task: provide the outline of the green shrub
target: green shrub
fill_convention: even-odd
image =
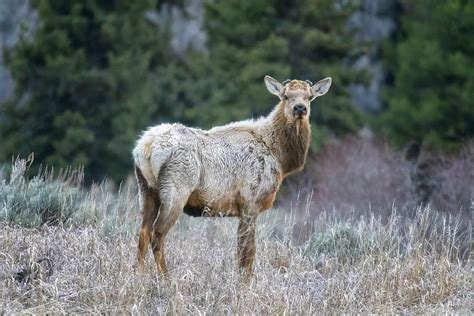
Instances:
[[[93,184],[87,191],[83,185],[83,169],[75,170],[69,169],[54,176],[53,171],[44,170],[34,177],[30,179],[26,176],[28,169],[32,162],[32,158],[27,159],[17,159],[13,164],[10,175],[4,179],[0,179],[0,222],[5,222],[31,228],[46,225],[90,225],[99,226],[107,236],[119,233],[129,233],[135,230],[135,221],[129,215],[130,210],[136,210],[137,199],[134,188],[128,185],[125,191],[121,186],[115,195],[112,187],[107,181],[100,184]]]
[[[82,170],[70,170],[63,173],[55,179],[50,171],[46,170],[41,172],[35,177],[31,179],[26,179],[25,174],[32,160],[23,160],[19,159],[14,162],[9,181],[3,180],[0,186],[0,195],[1,207],[0,220],[21,225],[27,227],[36,227],[45,224],[54,225],[67,222],[73,213],[78,211],[84,195],[81,188]]]
[[[322,260],[329,259],[336,259],[340,264],[352,263],[358,260],[363,256],[375,248],[375,242],[373,236],[356,229],[357,228],[347,223],[337,223],[324,232],[314,234],[309,241],[305,250],[305,254],[309,256],[314,261],[319,264]]]

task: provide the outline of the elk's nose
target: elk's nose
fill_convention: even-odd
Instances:
[[[298,104],[294,106],[293,110],[293,114],[296,115],[305,115],[307,113],[307,109],[305,105],[301,104]]]

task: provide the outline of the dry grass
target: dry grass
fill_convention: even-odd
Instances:
[[[399,208],[396,202],[403,197],[409,200],[410,186],[403,187],[403,174],[396,171],[399,154],[387,148],[381,150],[365,144],[354,143],[353,147],[333,148],[326,160],[322,159],[316,183],[327,182],[324,191],[310,181],[299,185],[309,194],[302,194],[290,204],[267,212],[259,218],[255,276],[249,283],[242,282],[235,260],[237,220],[230,218],[191,218],[183,215],[168,237],[166,247],[170,275],[168,280],[155,275],[153,259],[149,253],[148,264],[152,269],[148,275],[136,272],[136,246],[140,215],[137,211],[135,189],[126,186],[117,193],[106,183],[85,190],[77,181],[59,181],[51,175],[42,175],[30,180],[24,176],[25,166],[19,161],[10,176],[0,180],[0,313],[113,313],[306,314],[329,313],[473,313],[474,280],[472,228],[473,202],[461,212],[448,212],[428,207],[407,213],[405,203]],[[467,155],[461,159],[455,160],[443,171],[447,177],[456,175],[461,177],[444,184],[445,189],[461,193],[461,198],[452,198],[465,204],[466,196],[472,195],[472,175],[467,171],[473,160]],[[70,203],[67,192],[73,192],[74,203]],[[45,190],[38,190],[38,183],[43,183]]]
[[[470,240],[468,236],[459,237],[456,223],[445,222],[436,230],[431,226],[433,222],[443,223],[428,211],[419,214],[411,224],[403,223],[400,218],[394,217],[385,226],[374,218],[336,224],[328,214],[318,218],[319,222],[327,227],[302,246],[292,246],[288,236],[275,237],[275,213],[269,212],[259,220],[258,249],[254,279],[248,284],[242,283],[234,262],[237,223],[235,219],[196,219],[183,216],[169,237],[166,248],[171,269],[169,279],[162,279],[153,273],[141,275],[135,271],[135,255],[137,239],[129,234],[106,236],[101,226],[72,227],[68,228],[45,226],[39,229],[31,229],[2,225],[0,229],[0,309],[7,313],[84,313],[97,312],[196,313],[227,314],[231,313],[254,314],[371,312],[375,313],[412,312],[472,312],[473,275],[470,261],[460,261],[460,251]],[[127,219],[137,224],[138,217]],[[148,258],[149,265],[153,267],[152,258]]]

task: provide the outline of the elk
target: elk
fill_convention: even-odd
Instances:
[[[331,78],[325,78],[313,85],[310,81],[288,80],[282,83],[269,76],[265,76],[264,82],[269,92],[281,99],[268,116],[253,120],[240,121],[206,130],[187,127],[180,124],[161,124],[150,128],[139,138],[133,151],[136,178],[138,183],[140,207],[143,215],[143,221],[139,232],[138,253],[138,267],[141,272],[145,271],[145,257],[151,244],[156,265],[159,272],[164,275],[168,274],[164,249],[166,235],[183,212],[191,216],[230,216],[239,218],[237,237],[237,256],[240,269],[246,276],[251,277],[256,250],[255,239],[256,219],[260,213],[272,207],[279,187],[285,177],[303,168],[310,144],[311,132],[309,120],[310,112],[310,103],[317,97],[326,94],[331,85]]]

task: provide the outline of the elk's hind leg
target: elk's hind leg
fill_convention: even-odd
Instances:
[[[165,198],[162,202],[158,213],[158,217],[153,227],[153,232],[151,240],[151,244],[156,265],[159,272],[165,276],[168,272],[165,257],[164,246],[165,248],[165,239],[168,232],[174,225],[181,214],[182,214],[184,205],[185,205],[190,193],[187,194],[175,195],[173,199]]]
[[[159,206],[159,200],[147,183],[145,179],[138,168],[139,167],[135,167],[135,171],[139,189],[140,208],[142,213],[143,219],[139,234],[138,251],[137,255],[138,263],[138,268],[141,273],[145,272],[145,260],[152,237],[152,226],[157,214],[157,209]]]
[[[159,198],[161,203],[155,224],[154,222],[151,244],[157,268],[160,273],[164,274],[168,273],[165,257],[164,249],[166,236],[169,231],[174,225],[179,217],[183,213],[183,209],[196,185],[199,178],[198,171],[195,161],[192,156],[185,152],[178,152],[174,158],[180,160],[174,164],[172,163],[168,166],[162,169],[160,176],[159,191]]]
[[[152,239],[153,229],[152,230],[153,223],[157,215],[157,210],[158,206],[154,198],[152,193],[145,195],[142,209],[143,215],[143,219],[142,224],[140,229],[138,247],[138,266],[140,272],[145,272],[145,261],[146,255],[148,251],[150,243]]]

